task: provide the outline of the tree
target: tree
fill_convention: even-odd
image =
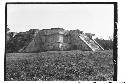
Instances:
[[[96,38],[95,40],[106,50],[112,50],[113,48],[113,41],[111,40],[107,40]]]
[[[30,30],[25,32],[21,32],[17,33],[14,37],[12,36],[8,36],[11,37],[7,42],[6,47],[6,51],[11,53],[12,52],[17,52],[21,49],[26,46],[31,42],[34,37],[35,32],[39,29],[32,29]],[[10,33],[7,34],[10,35],[14,35],[12,33],[14,32],[10,32]]]

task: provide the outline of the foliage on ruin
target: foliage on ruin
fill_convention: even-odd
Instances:
[[[30,30],[25,32],[21,32],[17,33],[14,37],[9,37],[11,38],[7,41],[6,42],[6,52],[11,53],[15,52],[19,52],[19,51],[24,49],[25,47],[29,45],[29,44],[33,39],[35,36],[34,37],[35,32],[39,29],[30,29]],[[72,43],[74,44],[70,47],[72,48],[67,50],[82,50],[83,49],[83,45],[87,50],[87,45],[86,47],[83,43],[82,45],[79,44],[83,42],[80,42],[78,38],[78,34],[82,33],[82,31],[78,30],[72,30],[69,32],[70,33],[65,36],[67,37],[68,39],[70,35],[71,37],[71,42],[68,42],[69,44]],[[113,48],[113,41],[111,40],[107,40],[96,38],[95,40],[106,50],[112,50]],[[10,32],[6,34],[12,35],[13,32]]]

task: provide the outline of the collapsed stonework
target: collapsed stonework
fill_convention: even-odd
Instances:
[[[67,31],[69,30],[65,30],[62,28],[52,28],[50,29],[45,29],[41,30],[36,33],[35,34],[35,35],[34,39],[30,42],[28,46],[24,48],[21,52],[36,52],[51,51],[59,51],[64,50],[62,51],[67,50],[74,50],[74,49],[86,51],[92,50],[91,46],[84,41],[79,37],[83,32],[79,30],[73,30]],[[90,40],[93,35],[91,34],[90,34],[85,34],[87,35]]]

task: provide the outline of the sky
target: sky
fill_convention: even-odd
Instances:
[[[59,28],[63,28],[67,30],[73,30],[78,29],[86,33],[91,33],[95,34],[96,37],[99,37],[104,39],[108,39],[110,37],[108,36],[113,36],[114,26],[114,8],[113,4],[8,4],[7,7],[7,22],[8,26],[12,32],[22,32],[27,31],[31,29],[38,29],[43,30],[41,29]]]

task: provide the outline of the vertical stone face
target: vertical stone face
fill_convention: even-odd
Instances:
[[[46,42],[44,42],[44,46],[46,50],[60,50],[63,42],[63,35],[59,34],[54,34],[46,36]]]
[[[59,45],[59,49],[62,50],[63,50],[62,46],[63,40],[63,35],[59,35],[59,41],[58,39]]]
[[[60,35],[58,35],[59,39],[58,37],[58,42],[63,43],[63,35],[58,34]]]
[[[39,31],[31,43],[26,47],[25,51],[28,52],[37,52],[48,51],[52,51],[67,50],[92,50],[84,43],[86,42],[84,42],[79,38],[79,34],[82,32],[78,30],[75,30],[67,31],[61,28],[54,28],[52,29],[44,29]]]
[[[65,30],[64,29],[56,28],[52,28],[54,29],[44,30],[43,29],[43,34],[45,37],[45,41],[43,47],[44,48],[46,49],[44,50],[62,50],[65,48],[63,47],[67,45],[64,44],[64,34]],[[42,39],[42,38],[41,37],[41,39]]]

